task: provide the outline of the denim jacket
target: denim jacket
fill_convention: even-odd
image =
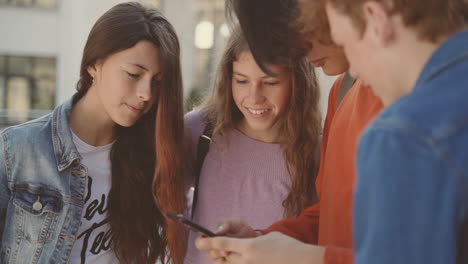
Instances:
[[[80,225],[84,201],[84,197],[87,175],[86,169],[80,162],[81,158],[73,142],[69,124],[72,103],[71,99],[58,107],[50,114],[41,118],[16,126],[8,128],[0,133],[0,263],[4,264],[9,263],[67,263]]]
[[[468,32],[461,32],[452,37],[438,48],[424,67],[412,92],[401,98],[385,110],[371,125],[361,139],[358,154],[358,176],[354,204],[354,224],[356,264],[388,264],[392,263],[433,264],[443,264],[468,263]]]

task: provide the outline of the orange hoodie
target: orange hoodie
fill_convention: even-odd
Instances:
[[[272,225],[267,229],[262,231],[266,233],[274,231],[278,231],[307,243],[322,245],[326,247],[324,262],[328,264],[353,264],[352,221],[352,200],[356,173],[355,162],[358,142],[361,134],[367,125],[379,112],[383,106],[381,102],[368,87],[364,86],[361,81],[357,80],[348,92],[336,110],[336,101],[339,87],[343,78],[342,74],[335,82],[330,92],[321,149],[321,157],[319,173],[316,182],[317,192],[320,202],[304,210],[299,217],[292,219],[286,219]]]

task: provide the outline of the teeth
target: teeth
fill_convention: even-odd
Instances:
[[[256,110],[252,109],[248,109],[249,111],[250,112],[255,115],[260,115],[268,111],[268,109]]]

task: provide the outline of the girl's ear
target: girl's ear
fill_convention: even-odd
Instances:
[[[101,61],[97,61],[96,63],[87,67],[87,70],[91,77],[92,77],[93,81],[94,83],[94,81],[98,75],[99,72],[102,64]]]
[[[97,70],[95,65],[91,65],[93,66],[88,66],[87,69],[88,72],[91,77],[92,77],[92,78],[94,82],[95,77],[97,74]]]

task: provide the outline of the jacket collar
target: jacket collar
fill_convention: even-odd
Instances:
[[[53,111],[52,118],[52,141],[58,170],[61,172],[66,169],[75,161],[81,161],[81,156],[77,150],[74,143],[69,122],[72,108],[74,99],[73,101],[74,96],[59,106]]]
[[[468,31],[463,31],[454,35],[440,46],[433,54],[429,60],[424,67],[422,71],[416,84],[415,89],[418,89],[418,87],[422,86],[436,77],[447,69],[455,65],[464,61],[468,60]]]

